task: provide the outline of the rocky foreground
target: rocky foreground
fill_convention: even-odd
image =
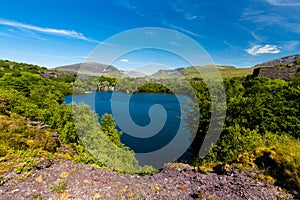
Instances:
[[[109,199],[178,199],[182,200],[187,199],[262,199],[266,200],[285,199],[293,199],[293,196],[282,189],[267,182],[256,180],[250,177],[259,175],[253,171],[242,171],[232,168],[222,175],[211,173],[206,174],[195,172],[190,166],[182,164],[169,164],[160,172],[152,175],[144,176],[122,174],[118,174],[107,169],[101,169],[86,165],[73,163],[69,161],[61,161],[42,166],[37,166],[30,176],[19,175],[12,172],[4,176],[6,180],[0,187],[0,199]]]

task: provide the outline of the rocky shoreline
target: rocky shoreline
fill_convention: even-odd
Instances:
[[[223,199],[262,199],[266,200],[285,199],[293,199],[293,195],[288,193],[279,187],[267,182],[253,179],[253,175],[259,175],[254,171],[242,171],[232,168],[221,175],[214,173],[208,173],[206,174],[195,172],[191,166],[183,164],[170,164],[158,173],[151,175],[144,176],[124,174],[119,174],[104,168],[98,168],[87,165],[74,163],[70,161],[55,161],[48,165],[34,169],[28,177],[12,172],[5,175],[5,181],[0,188],[0,199],[181,199]]]

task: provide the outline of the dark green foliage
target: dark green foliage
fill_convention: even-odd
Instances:
[[[208,129],[210,123],[211,111],[211,104],[209,92],[207,86],[204,81],[192,81],[191,84],[195,91],[195,95],[197,96],[198,102],[196,103],[192,103],[191,101],[191,109],[197,111],[195,110],[199,109],[200,118],[199,120],[199,124],[197,124],[198,119],[195,119],[194,116],[193,111],[190,115],[188,111],[187,113],[187,117],[188,127],[193,130],[198,129],[198,131],[196,135],[195,135],[191,145],[191,151],[197,155],[199,151]]]
[[[103,76],[101,76],[99,80],[100,85],[101,83],[107,81],[110,85],[115,86],[118,82],[116,78],[112,78]]]
[[[130,150],[121,143],[120,139],[121,133],[116,130],[116,125],[111,115],[103,115],[101,125],[98,122],[98,116],[94,114],[88,106],[66,105],[64,102],[64,96],[72,93],[72,78],[62,77],[58,78],[52,77],[45,78],[38,73],[46,69],[25,66],[21,69],[23,65],[18,66],[18,70],[10,70],[5,61],[3,69],[4,73],[0,79],[0,155],[5,156],[15,156],[20,158],[20,154],[14,154],[15,150],[27,153],[37,149],[34,153],[29,154],[34,156],[42,150],[54,154],[59,146],[67,152],[66,157],[73,160],[91,164],[93,163],[102,166],[106,165],[118,171],[122,172],[147,174],[154,171],[153,167],[146,166],[142,167],[138,165],[138,161],[134,158],[134,152]],[[46,130],[40,130],[36,128],[28,128],[24,118],[34,121],[43,122],[51,127]],[[51,136],[57,131],[60,144]],[[87,84],[91,81],[99,82],[95,77],[94,79],[84,80],[81,82]],[[117,79],[109,79],[114,85]],[[17,113],[17,118],[9,119]],[[109,80],[102,76],[102,80]],[[26,117],[19,119],[19,115]],[[73,118],[73,110],[76,114]]]
[[[77,78],[73,85],[73,94],[83,94],[88,91],[96,91],[99,83],[99,79],[98,77],[88,76],[81,76],[81,78]]]
[[[300,87],[300,71],[298,72],[297,72],[294,79],[292,83],[292,86],[298,88]]]
[[[163,84],[155,83],[146,83],[139,87],[137,92],[150,92],[155,93],[159,92],[166,93],[172,93],[172,91],[164,85]]]
[[[257,128],[262,135],[267,131],[280,134],[286,133],[296,138],[300,138],[300,120],[298,116],[300,116],[300,105],[299,107],[300,90],[285,81],[277,79],[273,80],[265,78],[256,78],[244,83],[245,93],[241,96],[235,96],[229,99],[227,117],[227,126],[236,123],[243,127],[253,130]]]
[[[259,78],[249,79],[237,78],[225,79],[224,84],[226,89],[227,109],[227,113],[224,127],[221,136],[216,144],[213,144],[212,148],[208,155],[200,160],[200,164],[209,163],[223,163],[236,164],[244,168],[248,166],[260,168],[264,172],[283,184],[286,188],[299,190],[300,186],[299,172],[300,162],[300,156],[299,152],[300,146],[299,140],[300,136],[300,89],[299,72],[292,82],[287,82],[277,79]],[[192,84],[196,91],[199,103],[200,115],[200,121],[196,138],[191,147],[197,155],[209,125],[211,109],[210,96],[204,82],[198,81]],[[195,124],[194,120],[189,118],[190,127]]]
[[[165,93],[182,94],[189,95],[193,94],[193,90],[191,85],[190,84],[187,80],[179,79],[158,79],[136,78],[130,78],[126,77],[128,78],[123,78],[119,80],[115,88],[115,91],[121,91],[143,93],[143,92],[156,93]]]
[[[34,73],[42,72],[48,70],[44,67],[40,67],[36,65],[27,64],[23,63],[19,63],[13,62],[6,60],[0,60],[0,71],[11,72],[13,72],[17,74],[21,71],[25,71],[29,72]]]
[[[116,145],[120,147],[124,146],[123,145],[120,140],[120,138],[122,134],[122,132],[119,132],[116,128],[116,123],[115,123],[112,115],[107,113],[103,115],[102,116],[100,122],[101,128],[104,133],[108,138],[108,139]]]
[[[231,163],[237,159],[240,154],[254,150],[257,147],[261,146],[263,141],[261,133],[260,135],[257,130],[252,130],[243,128],[236,124],[236,125],[231,126],[224,129],[222,137],[219,140],[217,144],[206,158],[206,160],[210,160],[214,161],[216,160],[227,163]]]
[[[117,135],[117,131],[112,129],[115,125],[110,115],[103,116],[104,122],[102,122],[103,127],[98,123],[98,117],[87,105],[83,105],[79,106],[75,104],[71,104],[74,112],[74,118],[77,132],[79,136],[81,144],[83,144],[88,151],[95,159],[101,165],[109,166],[111,168],[117,171],[125,173],[151,173],[155,171],[153,167],[147,166],[139,166],[138,162],[134,156],[134,152],[119,143],[118,147],[115,143],[120,141]],[[115,135],[113,136],[109,133],[104,133],[102,128],[107,131],[112,130]]]
[[[294,63],[294,64],[299,65],[300,65],[300,60],[296,60]]]
[[[273,80],[266,78],[257,78],[249,80],[234,78],[236,79],[224,79],[224,85],[226,90],[227,110],[224,130],[229,128],[238,124],[241,128],[251,130],[257,130],[259,134],[263,135],[267,132],[271,132],[275,134],[287,134],[292,136],[295,138],[300,138],[300,100],[300,87],[298,83],[298,76],[293,82],[289,83],[279,79]],[[211,115],[211,104],[209,91],[205,83],[201,81],[192,82],[192,85],[198,98],[200,114],[200,123],[198,129],[198,133],[194,142],[193,147],[197,153],[200,147],[199,147],[208,129]],[[194,128],[195,124],[195,120],[188,118],[189,126]],[[226,135],[226,130],[222,132]]]

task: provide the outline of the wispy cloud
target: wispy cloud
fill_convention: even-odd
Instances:
[[[181,27],[168,23],[164,21],[162,23],[163,25],[168,27],[172,29],[174,29],[187,34],[190,35],[201,38],[203,38],[206,36],[201,35],[186,29],[182,27]]]
[[[272,12],[272,10],[266,11],[259,10],[255,10],[251,8],[247,8],[249,9],[245,9],[241,16],[240,21],[243,22],[250,22],[257,25],[257,29],[263,30],[270,31],[270,28],[267,26],[277,27],[281,29],[283,29],[287,32],[296,33],[300,34],[300,24],[299,22],[294,20],[299,18],[300,14],[296,12],[291,12],[287,17],[287,13],[282,13],[277,10]],[[255,39],[260,40],[260,39],[256,34],[252,34],[252,35]],[[267,27],[268,29],[265,28]]]
[[[257,35],[254,31],[250,31],[251,34],[253,38],[257,40],[258,41],[263,41],[263,39]]]
[[[272,13],[260,10],[255,10],[251,8],[249,8],[244,10],[241,16],[241,21],[249,21],[255,23],[259,23],[265,25],[281,24],[284,20],[284,18],[275,13]]]
[[[42,37],[37,33],[36,32],[29,29],[21,28],[19,28],[22,33],[22,35],[26,36],[30,36],[30,37],[45,41],[46,41],[48,40]]]
[[[173,0],[169,0],[168,3],[172,6],[174,11],[178,13],[178,14],[182,16],[187,20],[204,19],[204,16],[200,17],[194,13],[198,13],[198,6],[191,1]],[[192,5],[193,3],[193,6],[189,6]]]
[[[198,16],[196,15],[186,14],[185,17],[185,19],[190,20],[192,20],[198,18]]]
[[[300,4],[299,0],[266,0],[268,3],[274,6],[300,6]]]
[[[225,40],[222,42],[230,48],[233,48],[235,46],[226,40]]]
[[[168,43],[171,44],[171,45],[179,47],[180,45],[178,42],[172,41]]]
[[[17,37],[12,34],[7,33],[3,32],[0,32],[0,36],[2,36],[14,38],[19,38]]]
[[[121,59],[120,61],[124,63],[128,63],[130,61],[127,59]]]
[[[244,50],[249,54],[251,55],[266,54],[276,54],[281,52],[277,46],[276,45],[272,45],[266,44],[268,45],[255,45],[250,48]]]
[[[0,25],[3,25],[17,28],[22,29],[38,32],[42,33],[47,34],[62,36],[70,37],[74,38],[91,42],[99,43],[98,41],[88,38],[81,33],[77,32],[73,30],[58,29],[42,27],[32,25],[14,21],[0,18]]]
[[[286,27],[286,29],[299,34],[300,32],[300,23],[288,22],[290,23],[286,22],[288,23],[285,23],[282,25]]]
[[[300,42],[298,41],[284,41],[280,43],[280,47],[281,46],[283,50],[288,51],[293,51],[299,46]]]
[[[117,6],[128,9],[128,10],[132,11],[136,14],[141,16],[145,16],[145,15],[141,8],[137,6],[130,1],[126,0],[120,0],[116,1],[114,0],[110,2]]]

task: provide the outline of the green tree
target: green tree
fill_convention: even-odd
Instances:
[[[106,113],[102,115],[100,124],[101,126],[101,128],[104,133],[108,138],[108,139],[116,145],[120,147],[124,146],[123,145],[120,140],[120,138],[122,134],[122,132],[117,130],[116,127],[116,123],[115,123],[112,115]]]

